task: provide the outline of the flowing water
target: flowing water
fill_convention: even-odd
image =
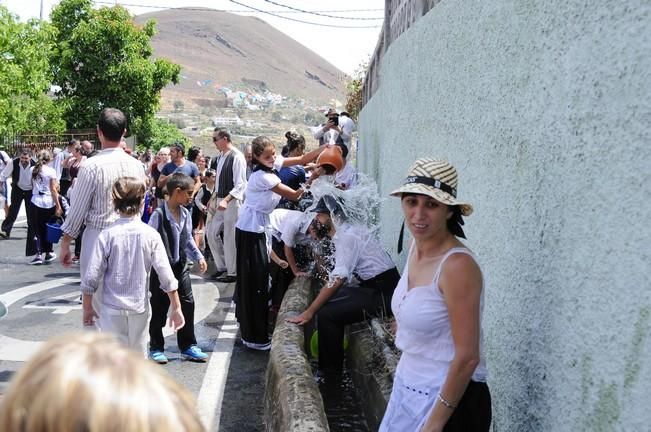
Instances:
[[[359,400],[359,396],[354,386],[350,375],[347,369],[345,369],[340,381],[334,382],[330,381],[319,385],[319,387],[324,403],[325,412],[331,432],[371,432],[366,422]],[[316,360],[312,365],[316,371]]]

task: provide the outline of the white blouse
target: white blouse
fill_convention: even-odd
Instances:
[[[269,229],[269,215],[277,206],[281,198],[281,196],[270,190],[282,182],[276,174],[262,170],[258,170],[252,173],[248,181],[245,194],[245,200],[240,210],[236,227],[243,231],[258,233],[262,233]],[[284,159],[282,156],[277,156],[273,168],[277,170],[282,167]]]
[[[443,257],[430,285],[412,287],[408,289],[409,268],[407,263],[401,278],[392,297],[392,310],[398,325],[395,344],[403,353],[398,368],[402,373],[407,375],[406,379],[412,382],[420,377],[429,376],[444,376],[447,372],[447,367],[454,357],[455,349],[452,337],[447,305],[439,286],[439,279],[442,267],[448,257],[456,253],[461,253],[469,255],[474,259],[472,253],[466,248],[459,247],[450,249]],[[485,381],[487,373],[483,349],[483,336],[480,324],[480,362],[473,375],[473,381]],[[483,310],[483,297],[484,291],[482,286],[480,305],[480,323]]]

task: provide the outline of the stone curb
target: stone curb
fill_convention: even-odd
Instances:
[[[301,277],[294,279],[285,296],[277,318],[266,376],[266,388],[264,402],[264,421],[268,432],[330,432],[324,409],[323,401],[317,385],[313,378],[312,371],[305,350],[305,341],[303,327],[286,322],[285,318],[299,313],[305,310],[313,298],[310,279]]]

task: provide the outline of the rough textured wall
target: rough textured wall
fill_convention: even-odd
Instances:
[[[496,431],[643,431],[651,425],[651,238],[649,222],[651,211],[651,4],[647,1],[506,0],[460,2],[443,0],[391,45],[380,68],[380,88],[362,112],[360,123],[359,169],[374,176],[384,197],[401,181],[412,159],[426,155],[449,159],[460,170],[460,197],[471,201],[477,210],[467,221],[468,244],[480,257],[486,280],[485,334]],[[388,198],[381,207],[382,239],[394,254],[401,216],[398,199]],[[404,264],[405,252],[396,261]]]

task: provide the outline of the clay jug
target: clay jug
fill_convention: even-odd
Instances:
[[[326,172],[326,174],[331,175],[341,170],[344,166],[344,162],[341,148],[338,146],[330,146],[320,153],[316,161],[317,165],[323,167]]]

